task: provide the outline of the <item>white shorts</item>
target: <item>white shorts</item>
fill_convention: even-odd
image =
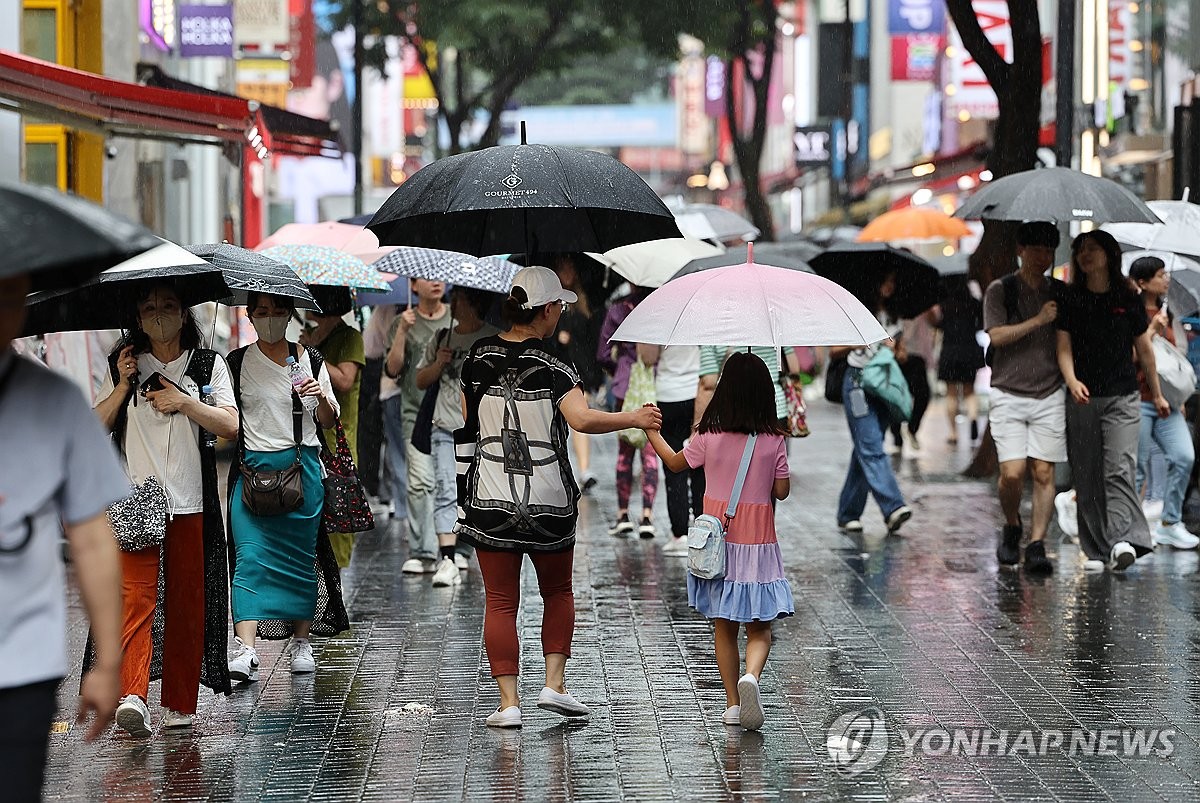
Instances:
[[[993,387],[990,394],[989,415],[990,428],[997,450],[999,463],[1032,458],[1052,463],[1067,462],[1065,405],[1066,401],[1065,388],[1060,388],[1045,398],[1039,399],[1012,394]]]

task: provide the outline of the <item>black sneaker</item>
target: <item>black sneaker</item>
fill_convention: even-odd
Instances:
[[[1020,524],[1016,525],[1010,525],[1004,524],[1001,538],[996,550],[997,560],[1001,566],[1015,566],[1020,563],[1020,544],[1023,528]]]
[[[655,538],[656,534],[656,530],[650,517],[644,517],[638,529],[639,534],[639,538],[647,540]]]
[[[617,521],[609,528],[609,535],[619,537],[626,537],[634,531],[634,527],[627,514],[619,517]]]
[[[1025,549],[1024,558],[1024,568],[1026,572],[1038,574],[1053,574],[1053,566],[1046,554],[1043,540],[1032,541]]]

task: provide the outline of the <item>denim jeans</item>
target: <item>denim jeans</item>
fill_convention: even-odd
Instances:
[[[435,479],[436,483],[434,510],[435,529],[439,536],[453,533],[457,518],[457,480],[456,463],[453,433],[440,428],[434,428],[431,437]]]
[[[402,521],[408,518],[407,498],[408,492],[406,442],[403,435],[402,397],[398,395],[382,401],[382,410],[383,426],[386,440],[385,455],[389,470],[388,474],[391,481],[391,500],[395,507],[395,519]]]
[[[1150,457],[1152,442],[1160,447],[1166,459],[1167,473],[1163,499],[1162,522],[1167,523],[1176,523],[1182,520],[1182,508],[1195,456],[1190,430],[1181,411],[1175,410],[1165,419],[1159,418],[1153,403],[1143,401],[1140,406],[1141,418],[1138,446],[1138,458],[1136,476],[1136,488],[1140,489],[1144,482]]]
[[[868,409],[866,415],[857,419],[850,410],[851,390],[855,387],[861,373],[859,369],[849,368],[843,381],[843,403],[853,445],[849,468],[839,499],[837,517],[838,525],[862,518],[869,491],[875,498],[885,518],[905,504],[888,458],[883,449],[884,435],[890,423],[889,415],[884,404],[867,394]]]

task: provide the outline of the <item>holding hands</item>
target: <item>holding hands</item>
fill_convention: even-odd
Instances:
[[[634,413],[635,419],[635,427],[648,432],[657,432],[661,430],[662,422],[662,414],[660,409],[654,404],[646,404]]]

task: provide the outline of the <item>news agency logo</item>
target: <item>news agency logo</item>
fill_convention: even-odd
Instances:
[[[1071,756],[1107,756],[1128,758],[1169,757],[1175,753],[1176,729],[1081,728],[1053,729],[995,730],[988,728],[897,728],[896,733],[904,757],[1030,757],[1061,753]],[[887,754],[891,741],[882,711],[876,706],[844,713],[832,722],[827,731],[826,747],[829,757],[840,774],[853,777],[877,767]]]

